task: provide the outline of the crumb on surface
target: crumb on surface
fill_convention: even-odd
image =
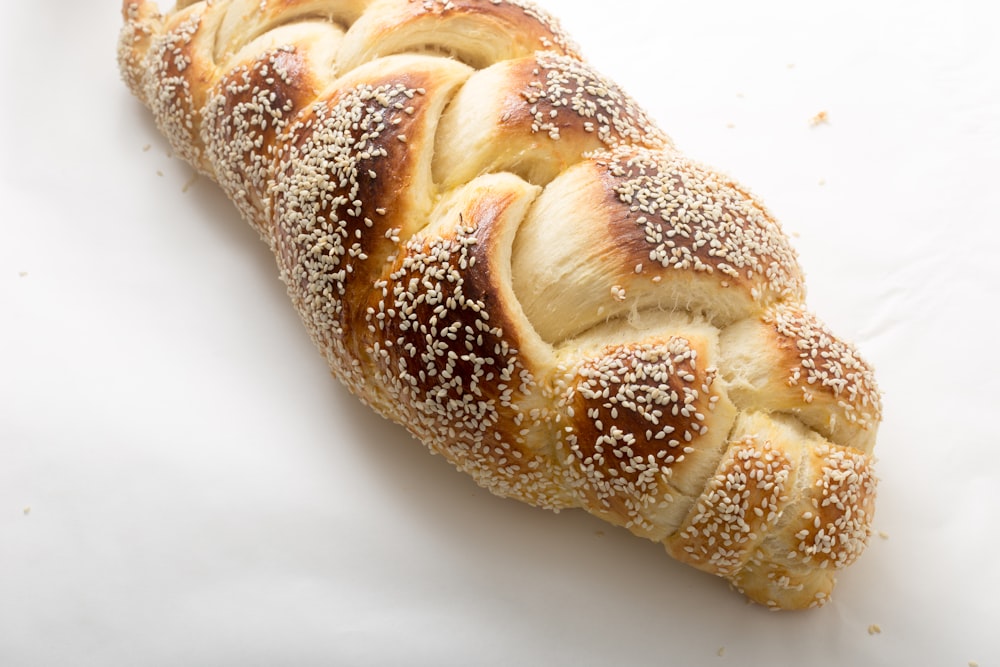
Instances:
[[[829,124],[829,116],[828,112],[824,110],[819,112],[810,119],[810,125],[814,127],[823,124]]]
[[[152,144],[146,144],[142,149],[143,152],[147,152],[151,150],[152,146]]]
[[[882,633],[882,628],[877,624],[871,624],[868,629],[868,635],[878,635]]]
[[[723,646],[718,649],[717,655],[720,657],[724,657],[725,655],[726,650],[725,646]]]
[[[879,531],[879,537],[883,540],[888,540],[889,538],[889,534],[885,531]]]
[[[23,510],[23,514],[27,516],[28,515],[31,513],[31,509],[33,509],[29,506],[26,506]]]
[[[197,182],[199,178],[199,174],[195,171],[184,185],[182,189],[182,193],[187,193]]]

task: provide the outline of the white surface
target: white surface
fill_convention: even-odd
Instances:
[[[369,414],[330,378],[286,300],[270,255],[210,183],[200,179],[185,193],[192,170],[169,156],[146,113],[118,81],[114,60],[118,2],[7,2],[1,27],[0,173],[0,665],[381,665],[385,664],[708,665],[998,665],[1000,481],[996,453],[998,244],[997,183],[1000,178],[1000,57],[990,3],[891,2],[769,3],[546,0],[595,63],[642,102],[688,154],[732,173],[762,196],[795,239],[808,275],[811,306],[876,364],[886,397],[886,419],[878,448],[882,481],[876,528],[887,533],[842,577],[833,603],[815,613],[773,614],[745,604],[721,582],[671,561],[659,548],[574,511],[558,516],[487,495],[394,427]],[[811,128],[808,120],[825,109],[831,122]]]

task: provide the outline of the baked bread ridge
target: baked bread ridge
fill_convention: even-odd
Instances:
[[[876,487],[872,451],[882,409],[871,367],[806,308],[804,282],[793,248],[765,206],[735,181],[682,155],[633,99],[588,66],[556,20],[528,0],[183,0],[166,13],[150,0],[125,0],[118,58],[125,83],[150,109],[175,152],[218,183],[273,250],[293,304],[334,373],[354,394],[495,493],[554,510],[579,508],[662,544],[678,560],[727,579],[752,600],[778,610],[818,606],[829,599],[835,572],[858,558],[870,537]]]

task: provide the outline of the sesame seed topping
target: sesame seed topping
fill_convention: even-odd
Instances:
[[[543,52],[536,54],[535,80],[531,81],[522,93],[534,117],[533,132],[547,134],[554,140],[560,139],[560,129],[566,123],[561,119],[564,114],[571,114],[587,120],[586,131],[595,132],[599,140],[609,148],[624,143],[658,147],[668,144],[669,140],[650,120],[642,109],[614,84],[592,70],[588,65],[573,57],[552,53]]]
[[[799,297],[802,292],[802,279],[795,254],[780,228],[762,205],[725,178],[678,154],[631,148],[622,148],[610,153],[596,155],[595,159],[606,163],[608,172],[615,180],[615,191],[620,201],[629,207],[649,246],[649,261],[664,268],[718,275],[724,283],[748,283],[754,286],[752,293],[757,301]]]
[[[535,3],[528,0],[489,0],[494,5],[509,5],[521,9],[525,15],[533,19],[545,28],[546,34],[540,38],[543,49],[549,49],[556,47],[567,53],[575,53],[580,50],[573,41],[565,32],[556,18],[542,9]]]
[[[393,3],[359,3],[356,15],[334,17],[264,0],[235,33],[226,13],[230,3],[210,0],[160,15],[150,3],[127,3],[118,56],[125,83],[150,107],[173,152],[196,168],[184,191],[203,173],[214,178],[275,251],[282,278],[310,333],[338,377],[365,402],[396,421],[488,490],[552,509],[579,507],[663,544],[674,557],[729,579],[768,608],[824,604],[830,587],[807,582],[805,573],[842,568],[857,558],[868,541],[876,486],[871,457],[809,422],[805,408],[863,428],[875,428],[882,406],[870,367],[803,308],[803,279],[788,240],[763,204],[731,180],[680,155],[637,103],[585,63],[556,21],[528,0],[410,0]],[[594,252],[592,271],[605,277],[598,288],[582,289],[597,315],[563,337],[549,336],[536,312],[518,303],[513,257],[538,213],[553,216],[553,181],[574,168],[574,192],[595,193],[598,221],[586,234],[596,249],[628,247],[628,252]],[[500,99],[496,113],[472,115],[483,127],[452,143],[448,133],[466,122],[456,92],[473,71],[448,59],[463,57],[462,47],[425,43],[428,22],[457,19],[474,30],[480,21],[517,25],[511,63],[481,74],[479,89]],[[727,332],[751,321],[790,359],[785,388],[803,408],[789,417],[736,398],[737,388],[714,366]],[[697,298],[658,298],[659,294],[682,294],[695,275],[700,289],[747,302],[740,314],[715,319]],[[535,161],[523,176],[490,146],[475,154],[473,137],[502,136],[501,129],[519,137],[508,153],[521,160],[523,140]],[[342,45],[368,34],[350,27],[355,20],[385,28],[368,44],[350,46],[378,62],[349,69]],[[470,152],[468,172],[448,182],[439,166],[441,149]],[[787,439],[735,426],[760,415],[761,422],[795,422],[799,437]],[[538,274],[571,285],[582,282],[561,260]],[[327,20],[336,28],[297,33],[290,24]],[[400,46],[377,52],[393,30]],[[561,243],[559,220],[544,221]],[[447,86],[434,72],[453,66]],[[824,111],[811,124],[829,122]]]
[[[488,278],[489,267],[478,271],[476,260],[495,239],[483,236],[490,228],[491,218],[459,215],[457,222],[434,226],[434,233],[420,233],[407,241],[386,278],[375,283],[376,293],[369,299],[365,323],[375,334],[370,352],[375,368],[372,380],[382,389],[396,419],[406,424],[420,439],[496,494],[520,498],[545,507],[566,507],[564,483],[552,475],[551,462],[534,450],[534,433],[539,424],[548,421],[547,410],[523,408],[540,389],[534,375],[524,363],[515,338],[502,324],[503,318],[494,313]],[[500,206],[486,209],[493,216],[502,213]]]
[[[192,63],[190,47],[201,26],[201,14],[194,13],[170,31],[156,38],[150,48],[145,61],[147,70],[141,81],[143,96],[152,111],[160,130],[169,140],[173,149],[183,159],[196,166],[201,165],[201,152],[195,129],[199,122],[191,87],[186,71]]]
[[[793,560],[806,561],[818,567],[842,568],[852,563],[863,552],[871,534],[871,521],[877,481],[871,469],[869,456],[834,445],[820,445],[812,454],[819,462],[819,474],[812,489],[810,521],[803,516],[796,525],[801,529],[794,534],[798,542]]]
[[[791,461],[768,441],[761,441],[754,437],[748,437],[731,445],[721,464],[677,534],[672,538],[668,548],[686,562],[719,575],[732,576],[749,560],[760,542],[780,516],[793,466]]]
[[[563,367],[555,388],[561,410],[575,425],[566,432],[562,446],[578,472],[581,491],[594,501],[616,507],[626,517],[626,526],[638,532],[653,533],[664,530],[656,522],[665,501],[670,508],[671,488],[667,482],[676,467],[697,451],[696,446],[682,448],[670,435],[684,431],[688,443],[703,438],[710,430],[701,423],[706,418],[697,406],[706,405],[716,374],[713,369],[698,367],[696,349],[683,337],[675,337],[668,340],[611,347],[585,357],[575,364]],[[692,424],[698,424],[696,436],[691,434]]]
[[[798,357],[798,364],[789,370],[788,386],[800,387],[804,402],[811,403],[815,391],[826,391],[838,399],[838,405],[848,422],[866,429],[881,420],[881,394],[877,387],[872,370],[860,357],[854,347],[838,338],[822,323],[811,314],[797,307],[781,306],[771,311],[765,319],[782,336],[790,340]]]

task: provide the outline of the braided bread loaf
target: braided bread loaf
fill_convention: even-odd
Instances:
[[[128,86],[152,111],[176,153],[217,181],[273,250],[293,303],[334,372],[355,394],[496,494],[552,509],[579,508],[663,545],[674,558],[726,578],[753,600],[777,608],[807,608],[827,601],[838,569],[853,562],[868,542],[876,485],[871,458],[881,401],[868,365],[803,307],[803,280],[795,253],[765,207],[739,184],[683,156],[630,98],[588,66],[554,19],[526,0],[184,0],[164,14],[149,0],[125,0],[119,63]]]

